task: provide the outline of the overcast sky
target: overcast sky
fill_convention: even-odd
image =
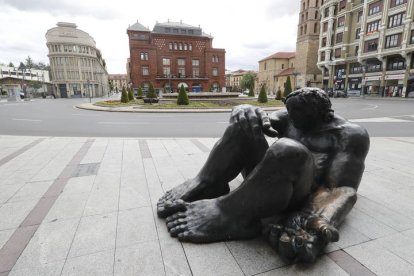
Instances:
[[[257,0],[253,1],[233,0],[207,0],[201,1],[191,0],[78,0],[0,0],[0,63],[8,64],[11,60],[16,66],[30,55],[35,62],[41,61],[48,64],[47,50],[45,35],[48,29],[55,27],[58,21],[77,23],[78,28],[89,33],[95,40],[107,63],[108,73],[126,73],[126,60],[129,56],[128,38],[125,30],[137,21],[152,30],[156,22],[178,21],[195,26],[200,25],[204,32],[210,34],[214,37],[213,48],[224,48],[226,52],[226,69],[232,70],[243,69],[258,70],[258,61],[278,51],[295,51],[296,38],[300,0]]]

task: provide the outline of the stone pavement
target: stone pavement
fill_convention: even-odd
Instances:
[[[70,138],[0,136],[0,275],[225,275],[414,275],[414,172],[412,162],[414,154],[414,138],[372,138],[366,169],[360,188],[358,202],[340,230],[341,236],[340,241],[329,246],[326,253],[314,265],[286,265],[261,238],[247,241],[222,242],[202,245],[179,242],[169,236],[164,221],[156,217],[155,204],[163,192],[195,175],[204,162],[217,139],[209,138],[168,139]],[[235,187],[242,181],[240,175],[230,186]]]

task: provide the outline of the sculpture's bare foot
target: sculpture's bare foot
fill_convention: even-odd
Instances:
[[[322,218],[316,216],[305,218],[299,214],[296,216],[292,216],[286,225],[270,225],[270,230],[268,234],[268,239],[270,244],[281,256],[283,258],[288,261],[314,262],[318,256],[322,253],[326,245],[330,242],[334,242],[339,240],[339,233],[337,229]]]
[[[183,210],[167,218],[167,226],[171,236],[178,237],[180,241],[185,241],[199,243],[204,243],[240,239],[246,239],[256,237],[260,232],[261,226],[259,221],[250,221],[245,218],[238,215],[236,210],[221,210],[218,199],[211,199],[209,200],[201,200],[190,203],[179,202],[174,206],[174,210]]]
[[[204,199],[216,198],[223,195],[229,193],[230,189],[228,184],[212,185],[214,184],[206,183],[201,181],[196,178],[188,180],[180,185],[166,192],[159,200],[157,204],[157,213],[159,218],[165,218],[177,212],[177,208],[174,208],[176,201],[180,199],[186,202],[192,202],[197,200]]]

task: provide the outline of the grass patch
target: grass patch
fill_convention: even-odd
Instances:
[[[144,104],[142,99],[140,99],[124,103],[119,102],[121,101],[112,100],[97,102],[96,101],[95,105],[105,107],[113,107],[134,106],[138,106],[144,109],[203,109],[226,108],[231,108],[237,105],[244,104],[249,104],[254,106],[267,107],[283,107],[284,105],[282,101],[276,100],[270,100],[266,103],[260,103],[256,100],[239,100],[225,99],[218,101],[213,102],[203,101],[190,101],[189,105],[178,105],[175,103],[164,103]]]

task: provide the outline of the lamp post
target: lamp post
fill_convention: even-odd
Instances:
[[[91,96],[90,85],[90,81],[88,78],[87,83],[88,91],[90,103],[91,103]]]
[[[292,73],[294,77],[294,90],[298,89],[297,88],[297,76],[301,74],[297,71],[295,71]]]

